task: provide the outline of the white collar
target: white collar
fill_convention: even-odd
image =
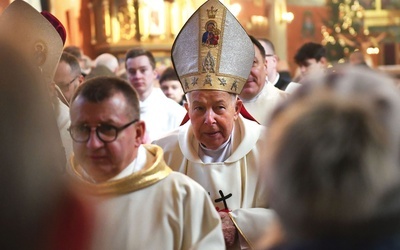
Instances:
[[[204,146],[200,143],[199,144],[199,148],[198,155],[201,160],[205,163],[224,162],[231,155],[232,149],[233,132],[234,130],[233,128],[231,136],[230,135],[229,139],[216,149],[215,150],[209,149]]]

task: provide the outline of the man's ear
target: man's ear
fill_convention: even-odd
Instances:
[[[238,116],[243,105],[243,104],[242,100],[238,97],[236,100],[235,109],[235,114],[234,116],[236,120]]]
[[[79,85],[78,86],[82,84],[84,80],[84,76],[82,75],[81,74],[78,78]]]
[[[186,101],[184,104],[184,108],[185,108],[188,113],[189,111],[189,105]]]
[[[139,146],[144,143],[146,143],[145,140],[146,142],[145,138],[146,126],[144,121],[140,120],[135,125],[136,132],[136,136],[135,140],[138,147]]]
[[[268,61],[266,60],[264,60],[263,65],[264,63],[264,68],[265,72],[269,72],[267,71],[268,67]]]

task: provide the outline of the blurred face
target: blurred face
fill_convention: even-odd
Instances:
[[[265,50],[265,54],[266,54],[265,58],[267,65],[267,74],[270,81],[275,80],[271,78],[274,78],[275,76],[278,59],[277,57],[269,46],[268,44],[263,41],[258,41],[261,43]]]
[[[81,72],[72,72],[70,65],[68,64],[64,61],[60,61],[57,68],[55,73],[54,80],[55,83],[60,89],[68,101],[70,101],[76,89],[79,85],[83,78],[80,73]]]
[[[229,139],[233,129],[234,122],[238,117],[239,112],[242,105],[242,102],[227,92],[210,90],[202,90],[200,91],[193,91],[189,93],[189,99],[185,106],[188,112],[196,139],[206,147],[210,149],[216,149]]]
[[[71,126],[81,126],[85,125],[91,127],[90,137],[88,141],[80,143],[73,141],[73,148],[76,160],[91,177],[97,182],[103,182],[115,176],[128,166],[136,157],[138,148],[141,143],[144,131],[144,123],[141,121],[134,123],[118,133],[116,140],[111,142],[106,143],[100,140],[96,134],[95,129],[97,125],[111,125],[119,128],[135,119],[131,115],[127,115],[129,111],[126,104],[125,98],[121,93],[117,93],[112,97],[100,103],[92,103],[79,97],[73,101],[70,108]]]
[[[310,58],[305,61],[304,64],[300,65],[299,66],[301,73],[304,76],[317,73],[320,73],[324,71],[326,67],[326,62],[325,58],[321,58],[320,61],[318,61],[314,58]]]
[[[153,84],[157,76],[157,72],[153,69],[151,65],[148,57],[144,55],[133,58],[126,59],[126,67],[128,79],[131,84],[137,92],[141,101],[145,100],[150,94],[153,88]]]
[[[250,100],[257,96],[263,88],[265,84],[267,71],[267,65],[259,50],[255,45],[255,55],[252,68],[249,76],[240,95],[239,95],[241,99],[246,100]]]
[[[161,87],[161,88],[163,92],[167,97],[172,99],[179,103],[181,101],[184,94],[183,90],[179,81],[175,80],[169,80],[162,82]]]

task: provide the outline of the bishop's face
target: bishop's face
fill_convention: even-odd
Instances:
[[[216,149],[229,139],[233,129],[235,120],[237,120],[242,103],[235,95],[223,91],[211,90],[197,90],[189,93],[188,98],[188,103],[184,104],[187,110],[191,121],[196,139],[206,147],[210,149]]]

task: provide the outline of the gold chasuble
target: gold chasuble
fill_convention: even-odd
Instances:
[[[124,249],[165,249],[169,250],[182,249],[225,249],[219,216],[215,210],[206,191],[198,184],[185,175],[172,171],[163,160],[163,152],[161,148],[155,145],[142,145],[147,151],[146,165],[143,169],[133,173],[127,177],[98,184],[85,181],[83,169],[73,160],[73,168],[76,179],[87,195],[95,204],[96,210],[96,216],[94,238],[92,248],[97,250]]]

